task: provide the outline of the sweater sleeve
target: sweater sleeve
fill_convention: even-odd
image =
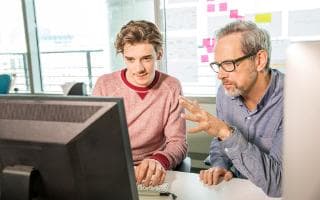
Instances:
[[[92,94],[94,96],[102,96],[102,91],[101,87],[102,85],[102,81],[101,77],[99,78],[98,79],[94,87]]]
[[[169,161],[170,164],[169,167],[171,169],[175,168],[186,156],[187,151],[186,134],[186,124],[185,120],[181,117],[181,113],[184,112],[183,108],[179,104],[178,98],[182,93],[181,87],[179,83],[179,87],[172,92],[170,107],[170,110],[167,122],[164,128],[164,134],[166,138],[166,142],[164,150],[155,152],[155,155],[159,153],[165,155]]]

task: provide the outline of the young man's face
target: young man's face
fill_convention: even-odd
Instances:
[[[255,65],[255,62],[250,59],[252,57],[245,59],[235,65],[235,70],[231,72],[226,72],[221,67],[218,74],[218,78],[222,81],[226,94],[230,96],[234,96],[245,95],[249,93],[251,88],[256,84],[258,76],[258,72]],[[219,39],[215,48],[215,60],[220,63],[227,60],[234,60],[245,55],[242,53],[240,41],[241,37],[239,33],[229,35],[225,36]]]
[[[127,80],[132,84],[139,87],[146,87],[150,85],[155,77],[156,61],[160,59],[162,55],[161,51],[157,53],[154,48],[152,44],[146,43],[137,43],[132,45],[130,44],[125,44],[123,54],[124,60],[127,68],[126,75]]]

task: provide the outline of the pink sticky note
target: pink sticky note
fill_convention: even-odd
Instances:
[[[207,48],[207,53],[212,53],[213,51],[213,46],[209,46],[205,47]]]
[[[230,18],[238,18],[238,10],[230,10]]]
[[[220,3],[219,6],[219,11],[227,11],[227,3]]]
[[[208,62],[209,60],[208,55],[201,55],[201,62]]]
[[[215,5],[213,4],[208,4],[207,7],[207,12],[214,12],[215,10]]]
[[[211,46],[210,42],[210,38],[204,38],[202,44],[204,47]]]

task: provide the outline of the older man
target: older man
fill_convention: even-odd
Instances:
[[[229,180],[234,176],[243,178],[247,178],[259,187],[270,196],[277,197],[281,196],[282,164],[283,113],[283,95],[284,75],[277,70],[269,67],[271,54],[270,37],[266,31],[257,27],[254,23],[247,21],[237,21],[229,24],[218,31],[216,38],[217,41],[214,52],[215,61],[209,65],[217,74],[222,83],[218,91],[216,99],[216,105],[217,117],[210,114],[199,107],[196,102],[192,102],[180,96],[180,104],[191,112],[183,116],[185,119],[197,122],[199,125],[189,130],[192,132],[205,131],[214,137],[210,149],[210,160],[212,168],[200,172],[200,179],[207,184],[217,184],[222,180]]]

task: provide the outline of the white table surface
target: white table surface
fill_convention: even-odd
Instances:
[[[167,175],[166,180],[169,184],[169,191],[177,195],[177,200],[240,200],[279,200],[282,198],[271,198],[265,195],[263,191],[248,180],[236,178],[234,178],[227,182],[223,181],[223,182],[217,185],[213,186],[208,186],[203,184],[199,179],[198,174],[192,173],[188,173],[173,171],[168,171]],[[149,196],[139,196],[139,200],[155,200],[172,199],[167,197]]]

